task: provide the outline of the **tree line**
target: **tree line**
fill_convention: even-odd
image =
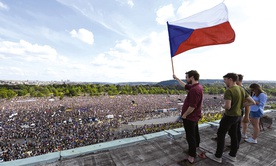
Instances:
[[[92,96],[107,95],[126,95],[149,94],[166,94],[170,95],[181,94],[185,94],[186,92],[182,86],[178,85],[161,85],[157,84],[149,85],[129,85],[107,84],[61,84],[39,85],[27,85],[23,84],[13,85],[4,84],[0,86],[0,98],[8,98],[8,99],[20,96],[39,97],[60,97],[61,100],[65,96],[71,97],[75,96],[88,95]],[[204,84],[204,94],[223,94],[225,90],[224,84],[220,83],[216,83],[212,84]],[[276,96],[276,90],[275,86],[267,85],[263,84],[262,86],[268,95]],[[249,86],[248,84],[244,86]]]

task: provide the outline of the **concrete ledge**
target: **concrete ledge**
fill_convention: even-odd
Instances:
[[[219,123],[213,122],[207,122],[210,126],[212,128],[218,128],[219,127]]]
[[[185,131],[183,127],[175,129],[171,129],[179,133],[184,133]]]
[[[147,140],[152,139],[163,136],[166,136],[168,134],[164,131],[160,131],[160,132],[153,133],[144,135],[142,136]]]
[[[174,130],[165,130],[166,134],[167,132],[167,137],[170,137],[171,139],[175,139],[183,136],[183,133],[178,132]]]
[[[206,123],[202,124],[199,124],[199,128],[202,129],[207,128],[205,127],[210,127],[210,124]]]
[[[23,159],[19,159],[17,160],[11,161],[0,163],[1,166],[33,166],[38,165],[42,163],[50,163],[55,162],[59,160],[59,152],[52,152],[54,153],[50,153],[37,156],[27,158]]]
[[[174,130],[165,130],[165,132],[170,134],[174,136],[182,135],[183,134]]]

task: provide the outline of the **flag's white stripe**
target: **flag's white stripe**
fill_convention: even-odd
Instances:
[[[193,15],[183,19],[172,22],[168,22],[170,23],[168,24],[175,25],[187,28],[195,29],[208,27],[217,25],[225,22],[228,21],[228,12],[227,8],[224,3],[221,3],[216,6],[212,8]]]

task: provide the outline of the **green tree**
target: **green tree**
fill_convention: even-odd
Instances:
[[[18,91],[17,92],[18,96],[24,96],[28,94],[28,93],[27,89],[23,89]]]

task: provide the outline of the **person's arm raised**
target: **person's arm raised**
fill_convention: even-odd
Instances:
[[[181,80],[175,75],[173,75],[173,78],[178,81],[178,82],[181,86],[185,87],[186,83]]]

